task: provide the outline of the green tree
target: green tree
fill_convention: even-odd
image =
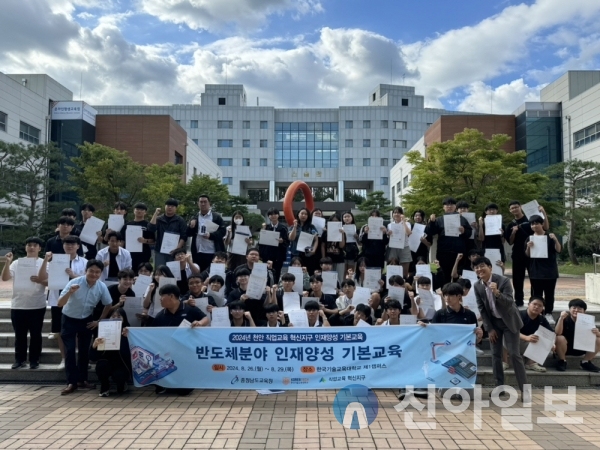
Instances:
[[[403,197],[403,206],[409,213],[420,208],[430,213],[441,213],[443,199],[449,196],[469,202],[472,211],[481,214],[486,204],[492,202],[497,203],[505,215],[505,219],[509,219],[507,203],[516,198],[523,203],[542,198],[548,178],[540,173],[524,173],[526,155],[524,151],[508,153],[501,149],[502,145],[509,140],[509,136],[503,134],[495,135],[490,139],[485,139],[484,134],[475,129],[466,129],[462,132],[456,134],[453,140],[433,144],[428,147],[426,158],[418,152],[407,152],[408,161],[413,165],[411,185],[412,190]]]
[[[151,166],[146,166],[144,171],[145,175],[145,185],[142,190],[141,195],[142,199],[147,203],[150,212],[158,207],[163,208],[165,202],[168,198],[175,197],[175,194],[181,189],[184,184],[182,180],[183,172],[183,166],[174,164],[169,162],[163,165],[152,164]]]
[[[244,214],[245,224],[250,227],[251,231],[253,235],[258,235],[263,223],[265,223],[265,217],[259,214],[255,213],[247,213],[249,214]]]
[[[367,222],[370,212],[374,209],[378,209],[384,219],[389,217],[389,212],[393,209],[391,205],[391,201],[385,197],[385,193],[382,191],[374,191],[367,194],[367,199],[357,206],[361,212],[354,217],[358,227],[362,226]]]
[[[579,264],[576,249],[581,248],[585,252],[590,254],[598,249],[600,234],[599,224],[600,220],[600,163],[575,159],[554,165],[549,167],[546,172],[550,179],[548,193],[557,200],[559,212],[558,216],[562,221],[562,225],[558,227],[558,233],[567,235],[567,248],[570,261],[575,265]]]
[[[94,205],[97,211],[96,215],[105,219],[112,212],[114,203],[122,201],[131,208],[134,204],[143,199],[142,193],[146,185],[146,179],[145,166],[133,160],[127,153],[99,144],[86,143],[79,147],[82,155],[71,159],[75,166],[70,169],[70,180],[73,184],[75,190],[81,199]]]
[[[180,204],[178,210],[178,214],[190,218],[199,211],[197,204],[199,196],[203,194],[209,196],[211,200],[211,205],[214,210],[224,215],[229,215],[232,211],[231,206],[229,203],[230,198],[228,188],[219,179],[210,177],[209,175],[203,175],[199,176],[195,175],[185,185],[181,185],[175,190],[174,197],[179,200]]]
[[[0,197],[0,223],[8,224],[7,228],[2,226],[2,237],[3,245],[9,246],[18,251],[22,249],[22,245],[26,237],[34,235],[41,236],[51,231],[60,209],[71,205],[48,202],[48,199],[67,190],[67,185],[49,174],[59,172],[64,159],[62,152],[51,143],[47,144],[33,145],[11,144],[0,141]]]

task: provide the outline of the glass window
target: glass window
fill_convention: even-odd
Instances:
[[[353,121],[351,120],[346,120],[345,123],[345,128],[348,129],[352,129],[353,127]]]
[[[198,145],[199,141],[197,138],[193,138],[192,140],[194,144]]]
[[[407,148],[407,141],[405,140],[394,140],[394,148]]]
[[[409,100],[405,98],[402,98],[401,103],[402,106],[409,106]]]
[[[338,123],[334,122],[317,123],[309,122],[290,123],[286,122],[275,122],[275,167],[311,168],[338,167]]]
[[[226,105],[226,98],[218,98],[218,105]]]
[[[393,165],[396,165],[400,160],[401,159],[393,159]]]
[[[260,129],[268,129],[268,121],[260,121]]]
[[[233,121],[218,121],[218,128],[221,129],[232,129],[233,127]]]
[[[387,130],[388,126],[388,120],[381,120],[381,128],[386,128]]]
[[[403,186],[404,188],[408,187],[409,182],[409,178],[408,175],[403,178]]]
[[[262,167],[266,167],[268,166],[268,162],[267,158],[260,158],[260,166]]]
[[[353,147],[353,140],[351,139],[346,139],[345,142],[345,147],[350,148],[348,147]]]
[[[371,166],[371,162],[370,158],[363,158],[363,166]]]
[[[244,139],[243,142],[243,147],[250,147],[250,140],[248,139]]]
[[[24,122],[20,122],[20,131],[19,138],[34,144],[39,144],[40,130]]]
[[[380,143],[380,147],[388,147],[388,139],[381,139]]]
[[[261,148],[265,148],[268,147],[268,140],[264,139],[261,139],[260,142],[260,146]]]
[[[243,121],[243,129],[250,129],[250,121]]]
[[[197,174],[197,169],[195,166],[193,169],[193,175],[196,176]]]
[[[190,124],[190,128],[195,129],[193,128],[198,128],[198,120],[191,120]]]
[[[233,183],[233,178],[231,177],[223,177],[222,180],[222,184],[227,185],[232,185]]]
[[[183,156],[180,154],[176,152],[175,151],[174,158],[174,163],[177,165],[183,164]]]
[[[371,121],[369,120],[363,120],[363,128],[371,128]]]
[[[217,147],[233,147],[233,140],[229,139],[219,139],[217,143]]]
[[[345,161],[345,166],[348,167],[352,167],[353,165],[353,159],[351,158],[346,158]]]
[[[180,120],[176,120],[174,121],[178,124],[180,124]]]
[[[389,162],[388,158],[381,158],[380,161],[380,165],[383,166],[388,166],[388,162]]]
[[[250,158],[242,158],[242,166],[246,167],[250,166]]]
[[[381,185],[388,185],[388,177],[381,177],[380,182]]]
[[[225,167],[233,166],[233,159],[231,158],[218,158],[217,161],[217,165],[220,166],[227,166]]]
[[[401,182],[397,182],[396,187],[397,192],[401,192],[402,188],[401,190]]]
[[[7,114],[1,111],[0,112],[0,131],[6,131],[7,127]]]
[[[371,146],[371,142],[370,139],[363,139],[363,147],[369,147]]]
[[[394,128],[397,129],[407,129],[407,122],[403,121],[394,121]]]

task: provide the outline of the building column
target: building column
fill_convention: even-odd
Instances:
[[[337,201],[339,202],[343,202],[344,200],[344,181],[342,180],[338,180],[337,197]]]
[[[270,180],[269,183],[269,201],[272,202],[276,201],[275,182],[274,180]]]

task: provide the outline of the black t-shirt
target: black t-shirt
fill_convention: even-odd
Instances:
[[[265,319],[265,313],[263,305],[266,299],[266,294],[263,294],[260,299],[248,299],[244,301],[246,311],[250,312],[255,324],[260,321]],[[235,301],[239,301],[241,296],[247,292],[238,288],[237,288],[230,292],[227,298],[227,304],[230,304]]]
[[[313,297],[318,298],[319,303],[323,304],[327,309],[333,310],[337,309],[336,301],[337,297],[335,295],[325,294],[323,292],[319,298],[313,291],[310,291],[308,297]]]
[[[535,319],[531,319],[529,315],[525,309],[520,312],[523,323],[523,327],[521,328],[520,333],[527,336],[532,335],[537,331],[540,325],[552,332],[554,331],[549,323],[545,317],[541,314]]]
[[[512,249],[512,253],[513,257],[516,255],[526,257],[525,250],[525,243],[528,237],[533,234],[533,231],[527,217],[524,216],[519,219],[514,219],[506,226],[505,231],[505,237],[506,241],[510,243],[510,238],[512,234],[512,230],[514,226],[518,226],[519,228],[515,235]]]
[[[326,244],[326,256],[331,258],[334,264],[340,263],[344,263],[344,249],[340,248],[340,242],[327,242],[327,231],[325,230],[322,235],[321,240],[321,244]]]
[[[548,258],[529,258],[529,275],[531,279],[555,279],[559,277],[556,254],[555,243],[546,233],[547,238]],[[526,243],[529,241],[530,237],[527,237]]]
[[[279,311],[283,311],[284,310],[283,303],[283,295],[284,293],[283,289],[278,289],[276,292],[276,298],[278,306]],[[300,302],[300,306],[302,303],[302,298],[301,294],[297,293]]]
[[[118,255],[118,251],[117,253],[113,253],[109,251],[108,253],[109,257],[109,263],[108,278],[117,278],[118,272],[119,272],[119,268],[117,263],[116,258]]]
[[[118,286],[118,284],[113,284],[115,285],[112,285],[107,288],[110,296],[111,296],[113,306],[119,303],[121,295],[125,295],[127,297],[136,297],[135,292],[130,288],[128,288],[126,292],[123,294],[119,291]]]
[[[567,345],[569,348],[573,348],[574,340],[575,326],[575,322],[569,314],[563,321],[563,325],[562,336],[564,336],[567,341]]]
[[[147,220],[143,220],[138,222],[134,221],[130,221],[125,224],[120,233],[121,234],[125,243],[126,231],[128,226],[140,226],[142,229],[142,237],[145,239],[154,239],[155,237],[154,233],[148,231],[147,226],[149,222]],[[131,255],[133,260],[138,260],[142,262],[146,262],[150,261],[151,257],[151,248],[149,244],[144,243],[142,246],[142,252],[133,252]],[[137,267],[133,267],[134,270],[137,270]]]
[[[455,312],[452,308],[446,307],[439,310],[435,313],[430,323],[434,323],[461,324],[468,324],[477,325],[477,318],[474,312],[467,309],[461,306],[460,310]]]
[[[153,321],[151,326],[156,327],[178,327],[182,322],[185,319],[192,323],[195,321],[199,321],[206,317],[206,316],[199,308],[190,306],[181,302],[180,305],[174,315],[168,309],[164,309],[157,314]]]

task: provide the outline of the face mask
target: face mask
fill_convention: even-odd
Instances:
[[[234,222],[237,225],[241,225],[243,223],[243,219],[235,219]]]

